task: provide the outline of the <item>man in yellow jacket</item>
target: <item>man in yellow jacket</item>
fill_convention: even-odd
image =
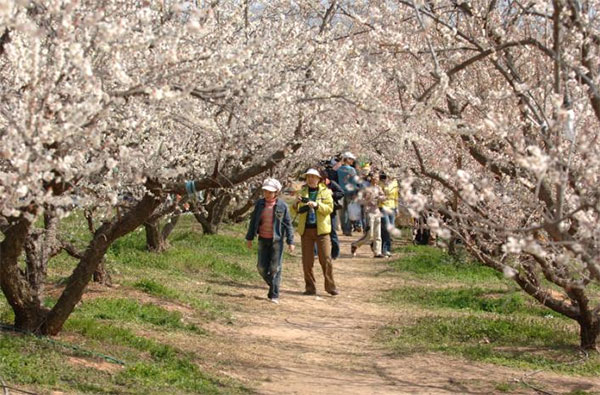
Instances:
[[[338,294],[333,277],[330,239],[331,225],[330,215],[333,211],[333,200],[331,190],[321,182],[322,176],[317,170],[311,168],[305,173],[306,183],[300,191],[296,202],[291,206],[292,215],[298,215],[298,232],[301,236],[302,259],[305,284],[305,295],[316,295],[315,277],[313,272],[314,260],[314,246],[316,242],[319,261],[323,271],[325,282],[325,290],[333,296]]]

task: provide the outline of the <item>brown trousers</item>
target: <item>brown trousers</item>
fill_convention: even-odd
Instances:
[[[336,288],[333,277],[332,266],[330,236],[329,234],[317,235],[317,228],[307,228],[301,237],[302,257],[303,268],[305,283],[305,290],[312,293],[316,292],[315,279],[313,271],[314,261],[314,249],[315,241],[317,244],[318,258],[323,271],[325,283],[325,290],[328,292],[336,291]]]

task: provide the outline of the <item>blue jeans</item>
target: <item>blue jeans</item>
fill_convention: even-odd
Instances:
[[[336,259],[340,256],[340,248],[339,241],[337,233],[337,215],[330,215],[331,223],[331,230],[330,234],[331,248],[331,258]],[[314,256],[318,255],[317,245],[315,242],[314,251]]]
[[[268,298],[273,299],[279,298],[279,291],[281,280],[283,245],[283,240],[273,242],[273,239],[265,239],[259,237],[258,246],[258,261],[257,268],[260,275],[269,286]]]
[[[332,215],[330,216],[331,220],[331,231],[330,235],[331,245],[331,255],[332,259],[336,259],[339,257],[340,253],[340,248],[339,241],[337,233],[337,217],[336,215]]]
[[[391,235],[387,227],[391,224],[393,227],[395,223],[395,213],[392,211],[386,211],[381,212],[382,216],[381,221],[382,250],[383,254],[391,252]]]
[[[348,205],[352,202],[353,196],[345,195],[343,199],[343,206],[341,210],[341,227],[344,235],[351,235],[352,231],[352,223],[349,217],[348,210]]]

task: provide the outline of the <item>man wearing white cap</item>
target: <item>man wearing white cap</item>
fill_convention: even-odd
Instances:
[[[258,200],[252,214],[246,237],[248,249],[252,248],[252,240],[258,234],[258,259],[257,268],[264,281],[269,285],[268,298],[273,303],[279,303],[279,291],[281,280],[283,247],[284,237],[289,245],[290,252],[294,250],[293,229],[289,210],[287,204],[277,196],[282,187],[279,181],[273,178],[266,178],[262,184],[263,198]]]
[[[302,258],[305,286],[305,295],[316,295],[315,277],[313,272],[314,260],[314,245],[317,244],[317,250],[319,261],[323,271],[326,291],[333,296],[338,295],[333,277],[330,239],[331,225],[330,215],[333,211],[333,200],[331,191],[325,184],[321,183],[321,174],[315,169],[311,168],[305,172],[306,183],[301,190],[296,201],[291,208],[293,214],[298,213],[298,232],[301,236]]]
[[[356,195],[357,191],[356,178],[357,174],[356,170],[353,166],[356,158],[351,152],[346,152],[342,154],[342,165],[337,169],[338,183],[342,188],[344,192],[343,206],[341,210],[341,218],[340,218],[342,230],[344,235],[348,236],[352,235],[351,221],[348,212],[348,207]]]

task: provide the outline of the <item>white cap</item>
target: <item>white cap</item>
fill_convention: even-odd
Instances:
[[[355,155],[348,151],[342,154],[342,159],[346,159],[346,158],[355,160],[356,159]]]
[[[282,186],[281,185],[279,181],[273,178],[269,178],[265,179],[262,185],[262,189],[267,190],[273,192],[278,192],[280,191]]]
[[[321,175],[318,170],[314,169],[315,168],[310,168],[304,173],[305,177],[307,175],[314,175],[319,177],[320,179],[321,177]]]

